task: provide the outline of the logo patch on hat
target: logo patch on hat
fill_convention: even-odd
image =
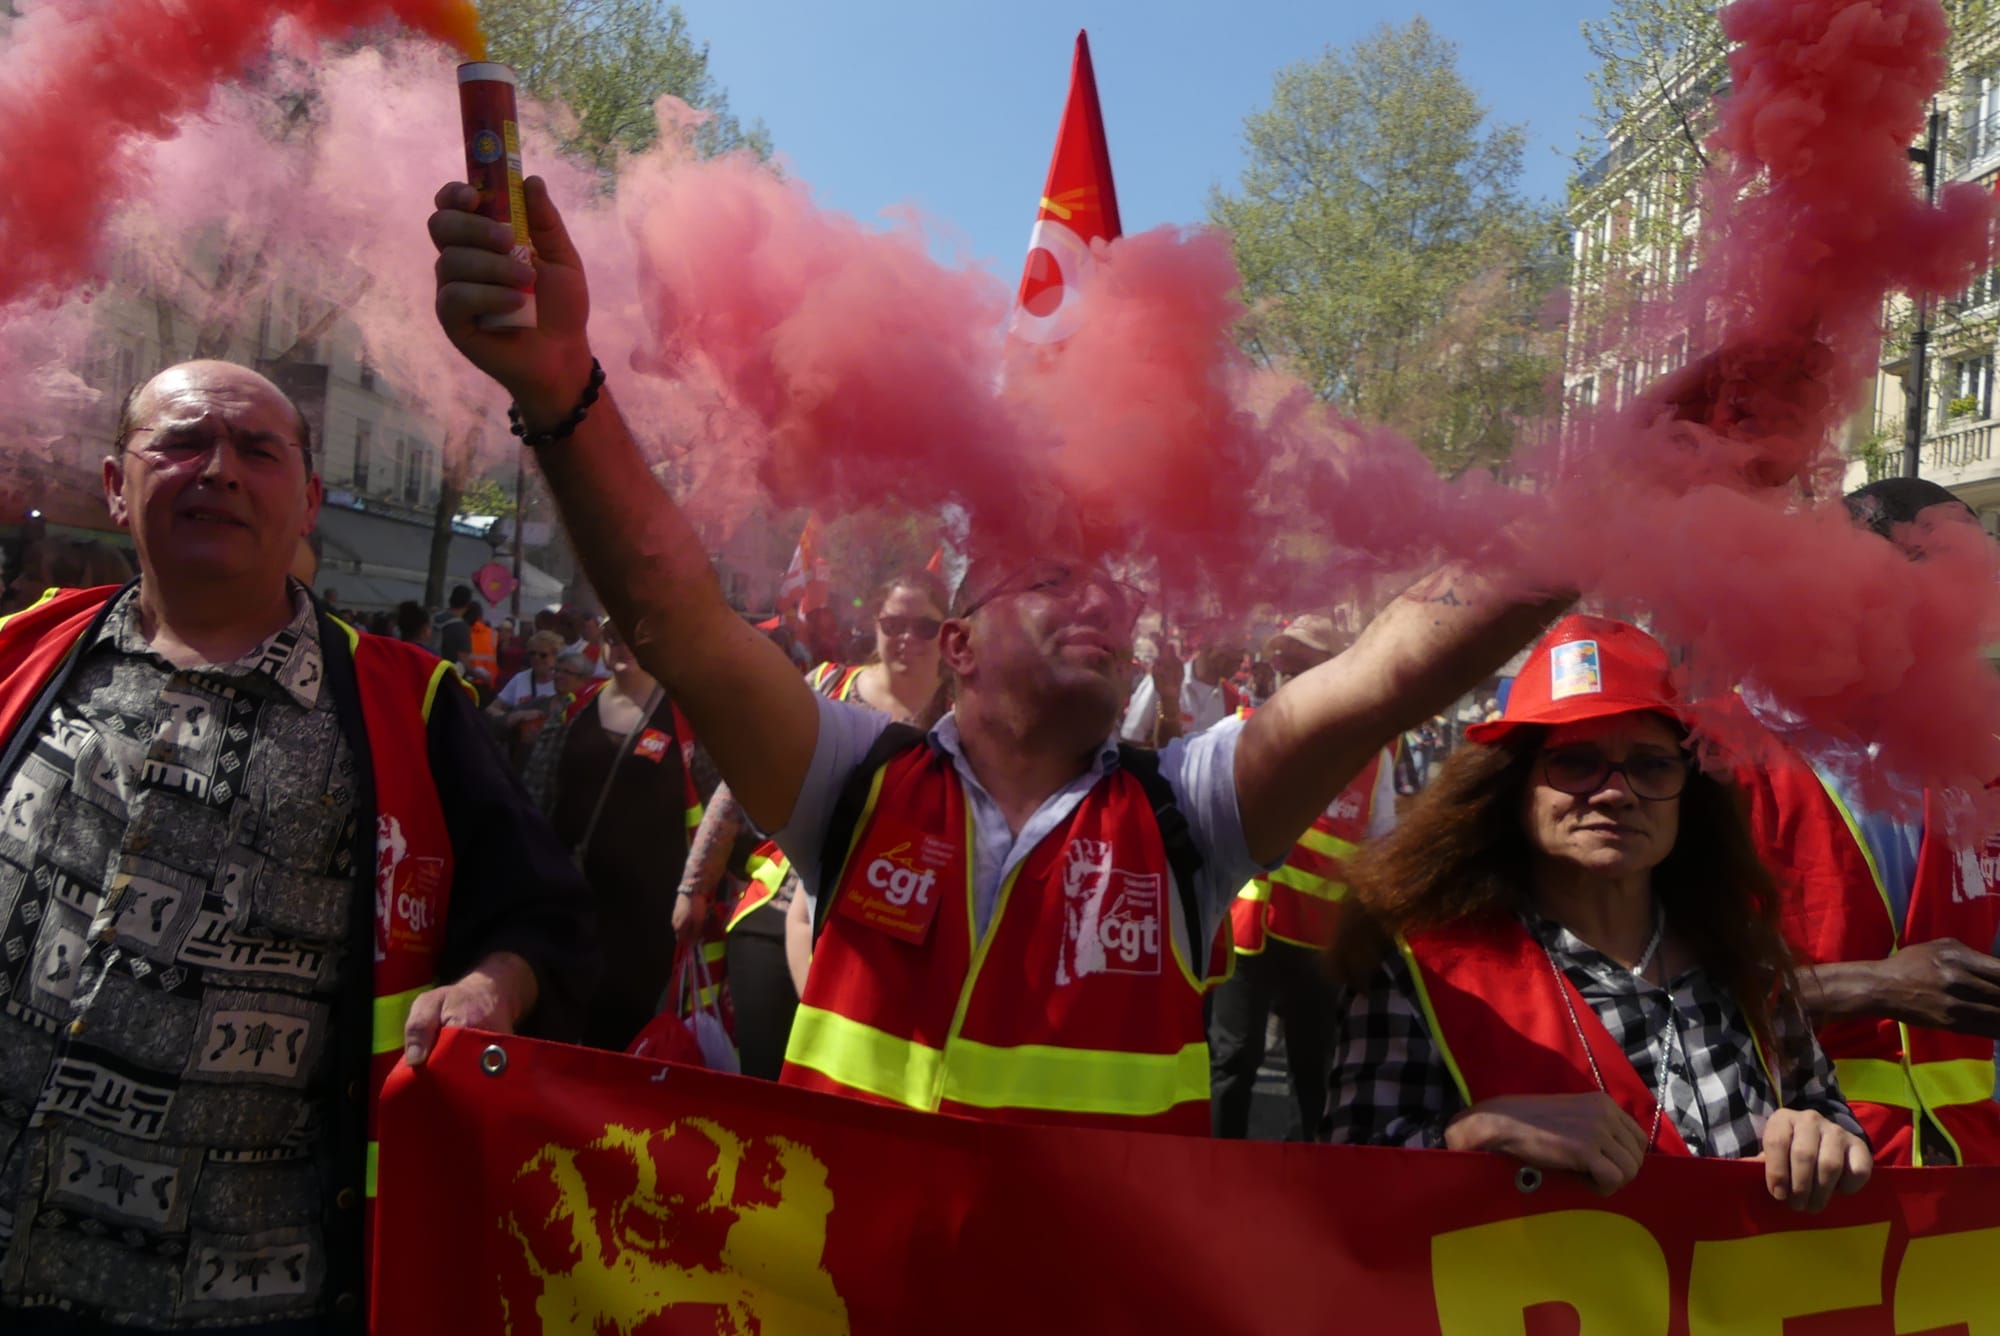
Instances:
[[[1553,647],[1551,654],[1551,700],[1560,700],[1580,695],[1601,693],[1603,689],[1598,648],[1596,640],[1581,640]]]

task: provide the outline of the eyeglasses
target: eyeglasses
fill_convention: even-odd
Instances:
[[[891,639],[908,636],[927,641],[937,638],[941,630],[942,622],[936,618],[893,615],[884,615],[877,618],[877,626],[883,636]]]
[[[1677,798],[1684,790],[1692,766],[1685,754],[1639,753],[1621,763],[1612,761],[1595,747],[1580,746],[1551,749],[1542,753],[1544,781],[1553,789],[1572,796],[1587,796],[1601,791],[1614,773],[1623,775],[1633,794],[1642,800],[1661,801]]]
[[[135,428],[132,435],[146,434],[152,438],[144,445],[131,448],[131,452],[160,467],[176,467],[205,460],[226,442],[234,449],[239,461],[251,468],[276,470],[283,468],[288,450],[298,450],[310,474],[312,467],[311,455],[303,445],[288,441],[272,433],[233,430],[226,425],[196,424]]]
[[[1098,589],[1111,605],[1113,624],[1128,632],[1135,626],[1146,605],[1146,594],[1137,587],[1117,579],[1100,569],[1049,561],[1040,561],[1014,572],[966,607],[959,615],[966,619],[998,598],[1016,594],[1037,593],[1063,602],[1078,603],[1088,589]]]

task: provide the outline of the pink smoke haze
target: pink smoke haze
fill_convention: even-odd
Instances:
[[[29,5],[13,25],[0,60],[0,165],[9,186],[0,195],[0,302],[40,287],[66,288],[90,272],[99,226],[120,197],[125,158],[135,136],[157,138],[167,133],[176,117],[202,109],[217,83],[238,77],[269,50],[275,24],[289,17],[304,37],[341,34],[393,19],[439,36],[463,37],[464,0],[67,0]]]
[[[1727,12],[1738,92],[1722,110],[1696,280],[1638,322],[1643,339],[1687,336],[1693,351],[1720,350],[1637,404],[1528,425],[1510,485],[1479,474],[1444,482],[1409,442],[1328,411],[1296,379],[1250,363],[1234,342],[1239,281],[1219,233],[1163,228],[1099,247],[1082,330],[1056,352],[1009,345],[1007,284],[978,269],[936,263],[917,224],[871,227],[817,206],[807,185],[743,158],[693,161],[681,140],[687,109],[666,103],[663,145],[621,164],[614,192],[555,155],[551,114],[528,109],[528,167],[548,177],[592,272],[594,344],[643,447],[689,482],[682,499],[718,537],[760,508],[814,504],[823,514],[967,505],[979,546],[1032,552],[1079,544],[1158,580],[1173,611],[1321,608],[1376,593],[1444,559],[1463,559],[1518,588],[1578,588],[1612,611],[1648,614],[1663,637],[1686,648],[1690,683],[1714,695],[1753,680],[1816,728],[1879,745],[1883,772],[1969,787],[2000,772],[2000,684],[1978,652],[2000,638],[1994,547],[1964,525],[1929,533],[1918,564],[1843,519],[1836,440],[1873,374],[1887,292],[1954,293],[1987,261],[1991,205],[1981,191],[1952,189],[1933,212],[1916,195],[1904,155],[1942,73],[1943,18],[1934,0],[1744,0]],[[376,368],[435,421],[447,444],[510,459],[498,391],[468,371],[435,328],[425,214],[459,159],[450,55],[412,42],[266,69],[259,92],[210,87],[260,56],[270,28],[245,6],[210,5],[243,21],[195,55],[149,69],[125,100],[99,111],[81,52],[128,70],[141,43],[107,44],[98,9],[30,12],[47,73],[6,52],[0,99],[42,126],[91,107],[87,130],[27,140],[0,116],[0,153],[17,183],[58,155],[68,194],[0,203],[0,298],[42,288],[75,311],[108,215],[154,285],[197,304],[222,252],[256,259],[254,279],[237,286],[245,313],[288,290],[340,305],[359,329]],[[272,142],[267,90],[307,77],[321,112],[316,131]],[[20,301],[0,308],[0,336],[23,327]]]

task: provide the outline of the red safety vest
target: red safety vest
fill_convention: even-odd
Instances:
[[[728,917],[725,931],[732,931],[757,910],[770,903],[780,890],[790,871],[789,861],[775,843],[767,840],[759,845],[746,860],[749,882]],[[846,700],[852,697],[862,668],[823,662],[806,675],[807,684],[817,693],[836,700]]]
[[[442,948],[453,873],[453,849],[428,764],[427,721],[438,688],[450,674],[450,667],[418,647],[391,638],[365,636],[337,619],[352,654],[371,757],[376,806],[376,857],[371,991],[374,997],[366,1163],[364,1228],[372,1263],[373,1201],[376,1194],[378,1095],[403,1051],[404,1026],[416,997],[436,983],[435,957]],[[119,586],[50,591],[33,607],[0,622],[0,739],[11,739],[36,701]]]
[[[1392,754],[1386,748],[1378,754],[1306,831],[1282,864],[1267,877],[1253,878],[1231,904],[1231,928],[1235,953],[1249,955],[1262,953],[1267,937],[1316,950],[1324,948],[1332,939],[1339,904],[1347,892],[1344,867],[1368,836],[1377,785],[1384,765],[1394,766]]]
[[[1854,816],[1811,767],[1797,758],[1768,766],[1750,788],[1752,826],[1759,846],[1785,886],[1783,928],[1801,964],[1883,960],[1907,945],[1950,937],[1985,952],[2000,930],[2000,893],[1988,871],[1996,845],[1989,842],[1980,855],[1953,848],[1937,796],[1925,794],[1924,829],[1910,902],[1900,924]],[[1915,1130],[1920,1110],[1945,1135],[1962,1165],[2000,1165],[2000,1105],[1995,1105],[1994,1043],[1978,1036],[1905,1025],[1887,1018],[1830,1021],[1817,1032],[1845,1095],[1870,1138],[1878,1165],[1924,1165],[1927,1157]]]
[[[1493,914],[1398,939],[1432,1037],[1466,1107],[1500,1096],[1592,1093],[1599,1089],[1589,1061],[1594,1056],[1606,1093],[1643,1128],[1652,1128],[1657,1105],[1654,1091],[1575,987],[1554,969],[1542,947],[1512,914]],[[1655,1149],[1684,1157],[1692,1154],[1670,1118],[1662,1117]],[[1773,1093],[1781,1089],[1760,1037],[1757,1046]]]
[[[1203,985],[1170,931],[1178,910],[1159,828],[1139,779],[1120,769],[1094,787],[1063,826],[1045,837],[1003,886],[983,940],[975,937],[971,816],[950,757],[920,745],[880,768],[827,912],[780,1079],[789,1084],[915,1108],[987,1119],[1208,1135],[1209,1065],[1202,1018]],[[920,927],[914,922],[926,905],[932,916]]]

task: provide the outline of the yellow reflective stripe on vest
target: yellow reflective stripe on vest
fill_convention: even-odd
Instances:
[[[1315,852],[1330,857],[1345,859],[1354,857],[1359,849],[1358,845],[1316,828],[1309,828],[1297,843]]]
[[[1208,1104],[1210,1055],[1206,1041],[1189,1044],[1174,1053],[1156,1054],[1033,1045],[996,1047],[961,1038],[954,1039],[945,1073],[944,1098],[978,1108],[1029,1108],[1136,1117],[1159,1115],[1185,1103]]]
[[[1346,883],[1331,880],[1288,866],[1281,866],[1270,874],[1270,881],[1287,887],[1304,895],[1323,900],[1337,902],[1345,897],[1348,887]]]
[[[690,838],[696,833],[705,816],[705,807],[700,804],[695,804],[688,807],[685,811],[686,832]]]
[[[785,1060],[816,1071],[842,1085],[919,1110],[935,1111],[943,1051],[894,1036],[877,1028],[824,1009],[801,1004],[796,1011]]]
[[[772,894],[779,890],[790,870],[789,862],[780,852],[779,856],[768,858],[754,856],[749,860],[750,880],[765,886]]]
[[[1271,882],[1265,878],[1256,878],[1247,883],[1237,894],[1237,899],[1255,903],[1268,903],[1271,896]]]
[[[1907,1068],[1900,1062],[1882,1059],[1836,1059],[1834,1064],[1841,1091],[1849,1099],[1915,1111],[1981,1103],[1994,1098],[1996,1069],[1992,1060],[1962,1059],[1912,1064]]]
[[[959,1038],[952,1039],[948,1064],[944,1051],[911,1041],[818,1008],[800,1006],[794,1021],[794,1044],[788,1060],[810,1068],[843,1085],[917,1109],[933,1111],[944,1101],[985,1109],[1029,1109],[1136,1117],[1159,1115],[1183,1104],[1208,1101],[1209,1056],[1206,1043],[1189,1044],[1173,1054],[1145,1054],[1039,1045],[995,1046]]]
[[[1444,1031],[1435,1014],[1421,968],[1407,940],[1399,932],[1395,940],[1413,984],[1417,1001],[1431,1036],[1460,1096],[1461,1103],[1468,1108],[1474,1103],[1468,1085],[1450,1047]]]
[[[14,619],[58,597],[64,591],[58,587],[50,587],[44,589],[38,598],[29,606],[0,618],[0,628],[3,628]]]
[[[1900,948],[1904,929],[1903,924],[1896,915],[1874,852],[1864,837],[1858,821],[1834,788],[1815,767],[1812,771],[1847,828],[1869,871],[1874,886],[1890,921],[1893,942]]]
[[[421,987],[392,995],[373,999],[372,1052],[377,1055],[400,1051],[404,1046],[404,1036],[408,1019],[415,999],[435,985],[427,984]]]
[[[365,1194],[367,1198],[374,1199],[377,1195],[379,1148],[379,1142],[371,1140],[366,1145]]]

